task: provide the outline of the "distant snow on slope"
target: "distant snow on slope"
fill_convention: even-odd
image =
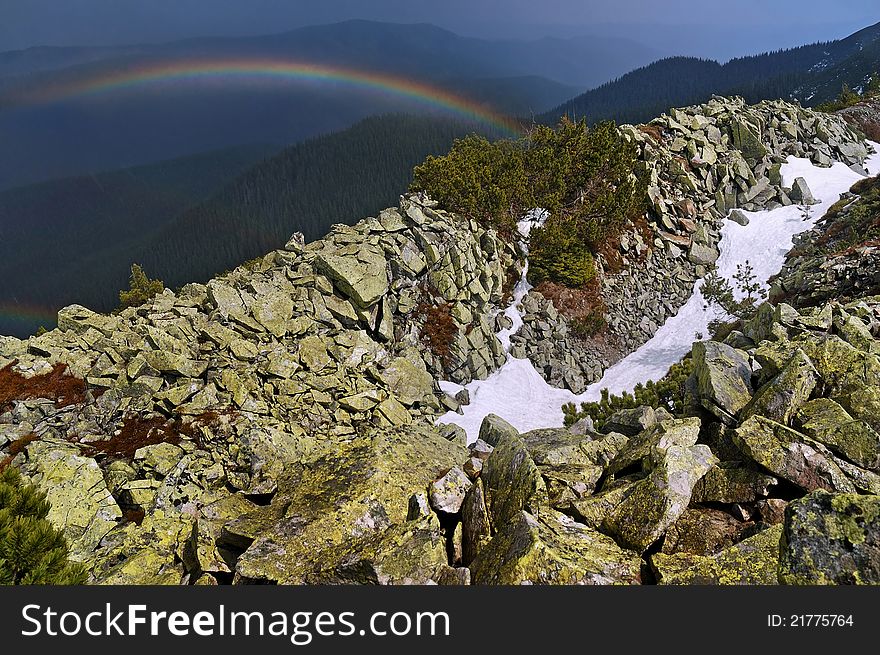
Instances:
[[[469,442],[476,441],[483,418],[490,413],[501,416],[522,432],[545,427],[563,426],[562,405],[597,400],[603,387],[615,393],[632,390],[637,383],[661,377],[690,350],[694,341],[707,335],[709,322],[717,316],[717,310],[705,307],[700,280],[695,285],[693,295],[674,317],[670,318],[646,344],[607,370],[601,380],[579,395],[548,385],[528,359],[508,358],[506,363],[483,381],[473,381],[467,385],[471,403],[462,407],[463,414],[448,412],[438,418],[437,423],[454,423],[466,429]],[[818,203],[806,214],[801,206],[782,207],[771,211],[745,212],[750,221],[746,227],[727,220],[722,229],[717,267],[719,275],[731,282],[739,264],[749,261],[758,280],[764,283],[781,269],[794,236],[810,228],[861,176],[839,162],[828,168],[815,167],[809,160],[790,157],[782,169],[784,184],[790,186],[796,177],[804,177]],[[524,279],[517,286],[513,303],[504,311],[518,326],[522,322],[519,304],[529,287]],[[880,174],[880,144],[873,144],[875,152],[865,164],[871,174]],[[444,381],[440,388],[453,395],[464,387]],[[508,350],[512,332],[505,330],[499,337]]]

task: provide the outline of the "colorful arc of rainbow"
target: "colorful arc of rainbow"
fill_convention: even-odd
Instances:
[[[43,323],[47,325],[54,323],[57,318],[57,312],[51,308],[34,305],[19,305],[11,303],[0,303],[0,316],[7,319],[25,322],[34,322]]]
[[[51,84],[27,95],[31,101],[46,102],[163,82],[230,77],[327,81],[343,83],[358,87],[383,91],[420,102],[496,128],[506,133],[515,134],[519,131],[515,121],[476,102],[439,87],[405,78],[367,71],[286,60],[255,59],[251,60],[190,60],[136,68],[124,71],[98,75],[81,80]]]

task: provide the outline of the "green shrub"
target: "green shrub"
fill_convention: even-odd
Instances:
[[[689,355],[670,368],[666,375],[657,382],[649,381],[635,385],[633,393],[625,392],[619,395],[611,395],[608,389],[602,389],[600,401],[582,403],[579,412],[573,403],[566,404],[563,408],[565,425],[569,426],[583,418],[590,417],[597,429],[602,429],[611,415],[618,411],[647,405],[655,409],[662,407],[677,416],[683,415],[684,409],[685,383],[693,371],[692,360]]]
[[[82,566],[68,561],[68,547],[61,532],[57,531],[46,519],[50,506],[44,494],[32,485],[23,484],[17,470],[9,466],[0,473],[0,584],[13,585],[53,584],[58,585],[85,584],[86,572]]]
[[[628,143],[613,122],[603,122],[588,128],[585,121],[573,122],[564,117],[555,130],[544,126],[536,127],[528,137],[527,159],[529,172],[534,172],[531,182],[540,206],[555,214],[560,213],[573,217],[572,227],[593,247],[608,235],[617,233],[627,220],[644,211],[646,189],[645,182],[634,175],[635,165],[638,152],[634,143]]]
[[[511,232],[525,211],[539,207],[548,210],[550,216],[543,228],[535,228],[530,235],[530,271],[535,281],[546,279],[569,286],[581,286],[591,281],[596,273],[593,257],[603,240],[616,236],[627,221],[645,210],[645,181],[634,175],[637,147],[626,140],[613,123],[605,122],[589,128],[585,121],[574,122],[564,118],[556,128],[536,126],[524,137],[516,141],[504,140],[492,143],[481,137],[473,136],[458,140],[446,156],[429,158],[414,170],[413,190],[423,190],[451,210],[475,218],[504,232]]]
[[[441,157],[429,156],[424,163],[415,168],[412,189],[427,191],[430,196],[452,210],[461,213],[509,232],[513,230],[516,222],[523,213],[534,206],[533,195],[528,187],[520,143],[508,140],[492,142],[481,136],[473,135],[455,141],[449,153]]]
[[[576,337],[589,338],[598,334],[607,328],[607,323],[604,317],[604,312],[600,309],[595,309],[584,315],[575,317],[571,319],[569,324]]]
[[[587,244],[581,237],[571,217],[555,215],[549,218],[542,227],[533,228],[530,234],[529,257],[530,262],[529,277],[533,285],[548,280],[571,287],[581,287],[593,280],[596,276],[595,262]]]
[[[162,281],[157,279],[149,279],[142,268],[137,264],[132,264],[129,285],[129,290],[120,291],[119,295],[120,305],[119,309],[139,306],[149,301],[164,290],[164,285]]]
[[[844,83],[838,96],[835,100],[821,104],[816,107],[817,111],[829,112],[833,112],[853,106],[862,100],[862,96],[852,90],[848,84]],[[873,77],[871,81],[873,82]]]

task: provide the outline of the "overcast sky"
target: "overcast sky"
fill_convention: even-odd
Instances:
[[[627,34],[668,54],[692,54],[722,58],[844,36],[880,20],[879,0],[621,0],[0,0],[0,51],[40,45],[107,45],[164,41],[193,36],[258,34],[283,31],[304,25],[358,18],[398,22],[430,22],[467,35],[490,37],[605,34]]]

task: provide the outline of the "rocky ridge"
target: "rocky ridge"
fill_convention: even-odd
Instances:
[[[352,227],[337,225],[326,238],[306,245],[296,234],[285,247],[205,284],[189,284],[176,293],[167,290],[145,305],[108,316],[74,305],[59,311],[58,329],[30,339],[0,338],[0,461],[18,467],[50,493],[53,520],[63,525],[76,559],[93,563],[94,581],[194,580],[203,572],[232,576],[235,568],[217,540],[226,521],[277,495],[292,466],[340,451],[363,435],[415,424],[430,425],[435,414],[459,405],[439,390],[434,380],[484,378],[505,359],[494,319],[512,281],[518,278],[517,251],[491,231],[442,211],[426,198],[409,196],[393,207]],[[80,381],[76,396],[40,381]],[[207,566],[197,555],[199,540],[210,541]],[[411,460],[410,466],[428,481],[431,467]],[[430,433],[438,449],[449,442],[434,430]],[[142,564],[112,565],[133,558]],[[421,435],[413,427],[408,444]],[[230,539],[241,546],[244,536]]]
[[[503,521],[492,523],[496,532],[470,565],[475,582],[485,581],[482,567],[491,562],[489,581],[513,583],[580,582],[686,584],[880,584],[880,436],[877,411],[880,394],[880,298],[870,297],[848,305],[830,304],[800,313],[789,305],[763,305],[755,318],[721,342],[696,342],[693,349],[694,371],[687,383],[685,416],[674,418],[666,410],[647,407],[621,411],[606,422],[607,433],[597,433],[586,425],[519,433],[496,417],[487,417],[480,438],[496,447],[481,471],[484,488],[504,491],[489,505]],[[569,549],[589,539],[596,544],[571,562]],[[598,536],[610,537],[619,550],[613,551]],[[511,522],[509,505],[524,512]],[[494,472],[500,465],[507,471],[499,483]],[[469,534],[469,515],[462,515],[464,534]]]
[[[642,230],[631,228],[620,241],[620,273],[600,256],[600,264],[604,269],[601,293],[604,300],[608,333],[598,340],[578,338],[569,321],[558,315],[548,300],[534,290],[526,304],[525,327],[512,339],[514,356],[527,356],[550,384],[580,393],[601,377],[605,369],[646,342],[690,298],[694,282],[705,275],[719,256],[718,244],[722,222],[730,210],[737,208],[753,211],[810,202],[809,190],[797,183],[791,188],[783,188],[779,169],[788,156],[805,157],[822,167],[839,160],[861,173],[867,152],[862,137],[841,117],[817,112],[783,101],[766,101],[750,107],[740,98],[715,97],[706,104],[673,110],[643,126],[621,125],[622,132],[639,146],[639,157],[649,180],[650,209],[647,217],[650,239]]]
[[[495,416],[485,419],[478,442],[468,447],[456,426],[432,427],[436,415],[459,404],[438,390],[437,379],[466,382],[487,376],[506,356],[494,333],[518,270],[518,249],[475,223],[449,214],[417,195],[352,227],[338,226],[324,239],[307,245],[296,234],[285,247],[208,283],[165,292],[143,306],[106,317],[74,305],[59,312],[59,329],[27,340],[0,338],[0,466],[16,466],[50,496],[52,522],[65,531],[74,559],[87,563],[93,583],[212,584],[245,583],[635,584],[641,582],[876,582],[878,466],[876,408],[880,366],[876,341],[880,320],[876,298],[799,312],[787,305],[769,306],[725,343],[696,344],[686,418],[647,408],[614,417],[608,434],[581,427],[519,433]],[[538,302],[526,315],[552,310]],[[825,534],[816,525],[839,526]]]
[[[827,213],[814,228],[798,236],[781,272],[774,278],[771,289],[771,299],[784,300],[797,307],[813,306],[833,300],[851,299],[880,292],[880,176],[858,182]]]

